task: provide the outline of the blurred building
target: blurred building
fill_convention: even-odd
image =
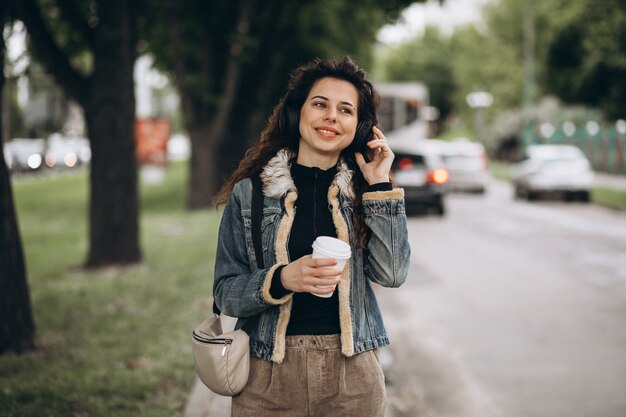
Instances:
[[[166,118],[174,123],[178,129],[178,121],[180,112],[179,109],[180,101],[176,90],[165,74],[157,70],[153,67],[154,61],[153,57],[149,55],[142,55],[137,60],[135,64],[134,76],[135,80],[136,114],[136,118],[155,118],[153,117]]]
[[[23,111],[23,122],[27,135],[31,137],[40,137],[45,136],[49,133],[61,130],[68,118],[70,113],[70,101],[54,83],[52,79],[45,71],[41,65],[32,59],[24,75],[19,78],[18,85],[19,90],[18,95],[21,107]]]
[[[381,97],[381,103],[378,115],[379,122],[383,131],[390,131],[412,123],[416,123],[421,125],[419,131],[422,138],[429,138],[429,123],[424,116],[424,110],[429,108],[429,92],[427,87],[423,84],[415,82],[407,82],[405,83],[377,83],[375,86]]]

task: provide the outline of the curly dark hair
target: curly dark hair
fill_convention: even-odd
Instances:
[[[223,186],[216,197],[216,205],[226,203],[236,183],[245,178],[259,174],[268,161],[276,155],[279,150],[287,148],[297,154],[299,141],[288,138],[279,130],[279,119],[281,110],[285,103],[285,99],[289,97],[289,104],[301,108],[315,82],[323,78],[330,77],[347,81],[354,85],[358,93],[358,121],[368,119],[378,123],[376,112],[378,108],[380,99],[372,84],[367,78],[366,72],[355,63],[351,58],[347,56],[337,60],[317,58],[295,70],[291,76],[288,92],[274,108],[263,131],[257,144],[248,150],[237,168]],[[353,150],[347,148],[340,154],[350,169],[354,171],[353,184],[356,196],[353,212],[353,219],[361,246],[365,246],[368,236],[363,220],[362,195],[367,189],[368,185],[357,165]]]

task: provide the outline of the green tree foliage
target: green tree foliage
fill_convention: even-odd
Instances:
[[[581,103],[600,108],[610,119],[624,118],[626,114],[626,42],[626,9],[622,0],[608,0],[600,5],[590,0],[585,0],[577,3],[555,26],[555,32],[548,45],[544,86],[546,91],[556,94],[566,102]]]
[[[486,36],[474,27],[466,27],[455,32],[452,41],[454,53],[452,64],[454,76],[459,86],[454,100],[456,112],[468,115],[471,111],[466,102],[466,96],[473,91],[488,91],[494,98],[494,109],[508,109],[519,106],[521,102],[522,81],[523,77],[521,58],[515,49],[509,47],[495,36]]]
[[[429,88],[430,104],[439,109],[441,119],[445,119],[452,112],[454,97],[457,87],[457,82],[453,73],[453,62],[454,58],[451,43],[449,39],[441,35],[437,28],[428,27],[423,36],[401,45],[389,52],[388,58],[385,65],[385,74],[387,79],[391,81],[418,81],[423,83]]]
[[[178,2],[171,0],[150,0],[150,11],[146,16],[145,38],[148,44],[148,50],[155,55],[158,66],[171,74],[180,92],[185,122],[192,144],[192,157],[190,168],[188,203],[189,208],[208,207],[222,180],[235,166],[250,142],[257,138],[265,120],[285,88],[289,72],[299,65],[316,56],[337,56],[349,54],[355,57],[361,65],[367,67],[371,62],[370,48],[380,27],[388,21],[388,16],[412,2],[404,0],[367,0],[359,2],[328,0],[304,0],[297,2],[282,0],[269,0],[258,2],[246,0],[213,3],[197,0]]]
[[[388,73],[393,73],[393,79],[416,79],[426,82],[435,98],[438,90],[436,81],[422,69],[420,77],[415,77],[416,68],[422,67],[439,55],[447,57],[450,77],[455,88],[451,103],[451,112],[461,117],[467,124],[471,123],[472,111],[465,101],[467,94],[478,89],[490,92],[494,98],[493,105],[487,113],[492,121],[499,113],[515,111],[523,106],[524,81],[524,16],[530,9],[533,21],[534,51],[534,100],[536,104],[545,95],[555,95],[564,102],[598,108],[610,118],[623,118],[626,112],[623,104],[626,100],[626,11],[621,0],[610,0],[600,6],[591,0],[571,2],[564,0],[498,0],[487,4],[483,11],[484,22],[477,26],[470,26],[457,29],[450,39],[435,38],[427,31],[424,37],[400,46],[392,54],[386,66]],[[447,65],[442,58],[439,66]]]

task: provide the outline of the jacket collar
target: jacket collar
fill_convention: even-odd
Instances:
[[[292,161],[295,159],[296,154],[291,150],[284,148],[279,151],[264,167],[260,176],[263,183],[264,196],[282,199],[290,191],[297,192],[290,170]],[[356,197],[351,183],[354,172],[350,168],[341,156],[337,166],[337,171],[332,184],[337,186],[343,198],[352,199]]]

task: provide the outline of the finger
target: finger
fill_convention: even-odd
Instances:
[[[305,272],[305,276],[308,277],[305,281],[309,282],[309,280],[326,279],[333,279],[341,276],[342,272],[336,268],[324,267],[314,268],[311,270]]]
[[[386,137],[378,127],[374,126],[373,129],[374,133],[374,137],[378,140],[383,140],[386,144],[388,141]]]
[[[326,294],[334,292],[336,288],[336,284],[331,284],[333,285],[323,285],[315,286],[313,291],[312,292],[319,294]]]
[[[360,169],[362,169],[366,162],[361,152],[355,152],[355,159]]]
[[[369,142],[366,144],[371,148],[380,148],[387,147],[388,145],[387,141],[383,138],[378,138],[380,139],[376,139]]]
[[[337,268],[327,267],[323,267],[321,268],[317,268],[316,272],[314,276],[321,279],[328,279],[328,278],[341,276],[342,272],[342,271]]]
[[[306,283],[308,284],[318,286],[334,285],[338,284],[341,280],[341,276],[334,276],[330,277],[318,278],[313,278]]]
[[[306,291],[308,292],[320,295],[333,293],[335,291],[336,287],[335,285],[330,285],[332,286],[312,286],[310,290]]]
[[[322,267],[333,266],[337,264],[337,260],[333,258],[312,258],[310,263],[309,264],[310,266],[315,267]]]

